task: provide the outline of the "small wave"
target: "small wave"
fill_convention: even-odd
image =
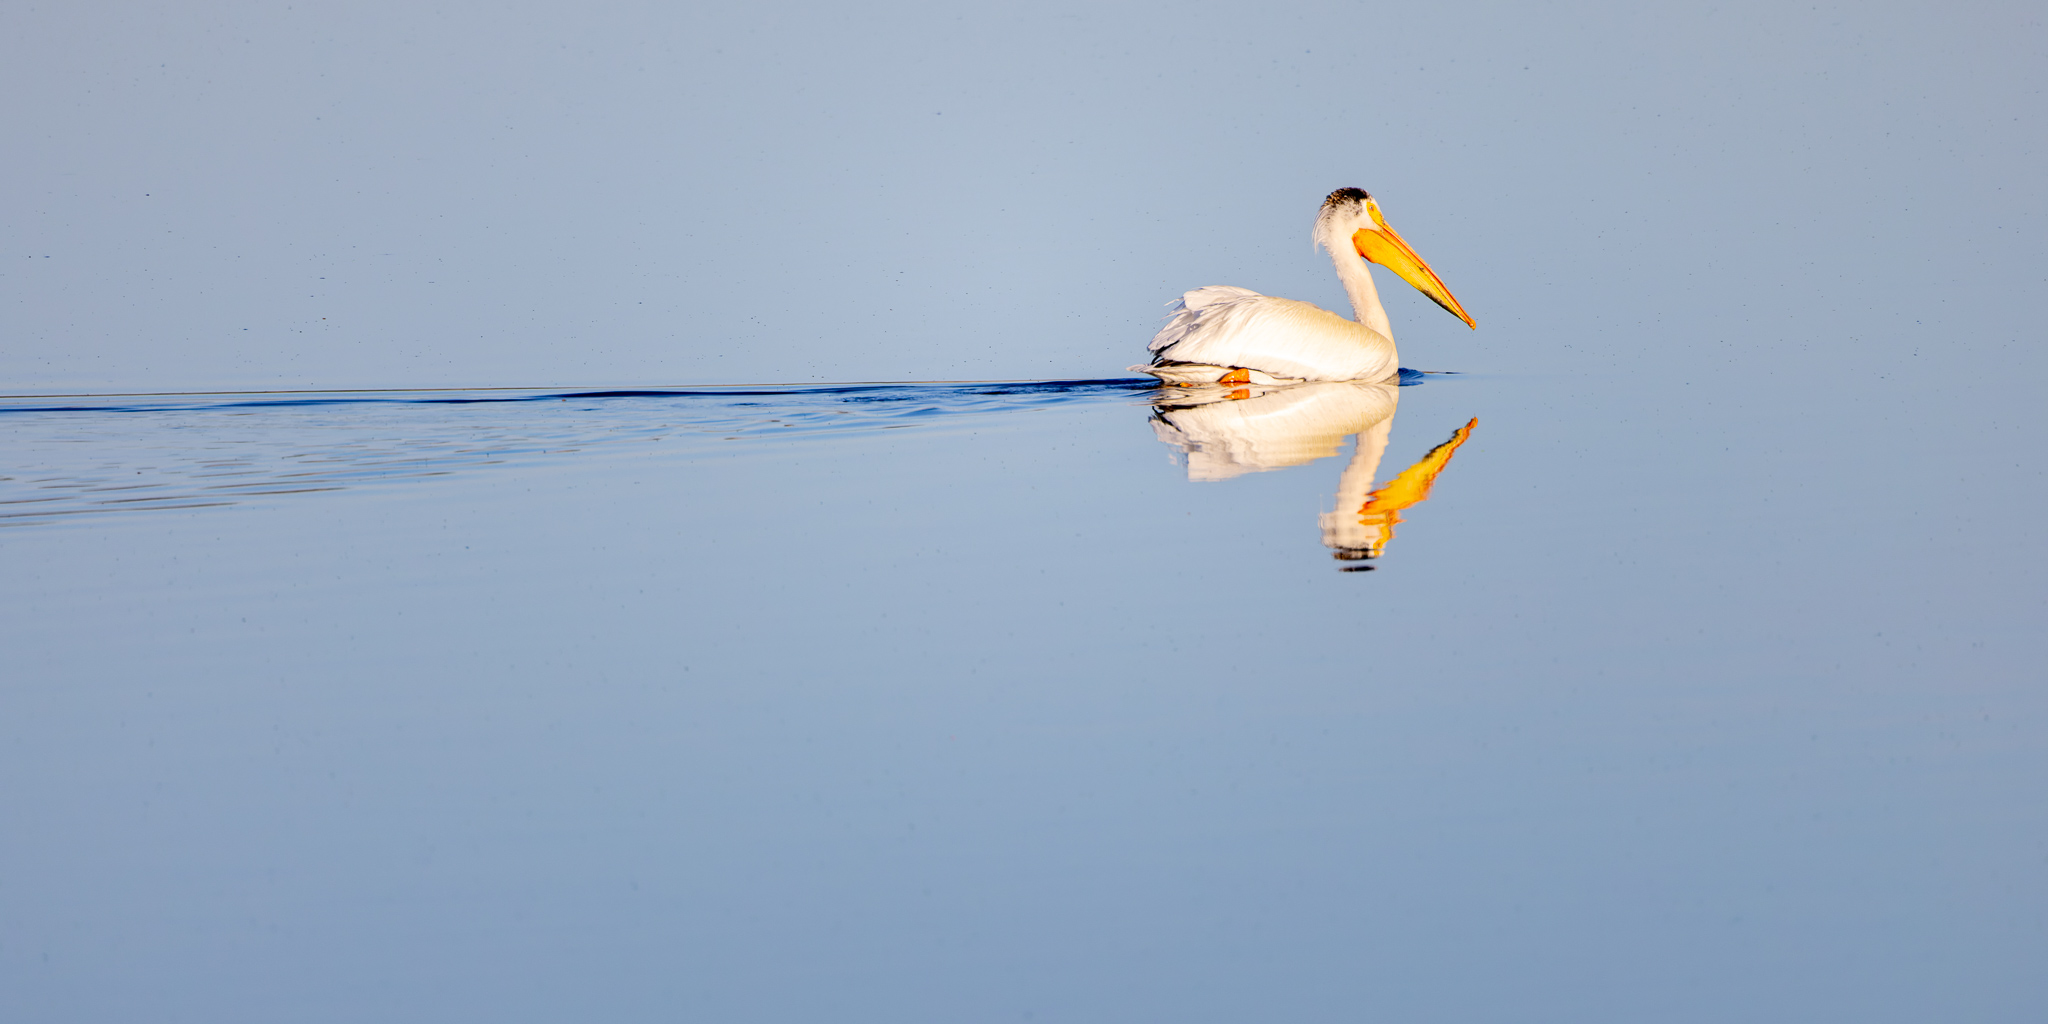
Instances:
[[[1158,383],[1149,377],[1077,380],[966,382],[877,382],[813,385],[719,385],[684,387],[583,390],[508,388],[468,388],[364,391],[299,391],[21,396],[0,396],[0,414],[95,412],[156,412],[357,405],[438,405],[503,404],[578,400],[650,398],[718,401],[751,398],[787,401],[898,402],[929,400],[975,408],[986,405],[989,398],[1080,399],[1154,389]]]
[[[663,441],[708,443],[932,426],[966,416],[1008,413],[1094,402],[1139,400],[1158,386],[1150,377],[1056,381],[856,384],[635,389],[86,396],[0,399],[0,527],[86,520],[119,513],[217,508],[296,495],[444,477],[483,467],[546,462]]]

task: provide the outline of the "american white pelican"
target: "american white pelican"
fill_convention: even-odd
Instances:
[[[1302,381],[1387,381],[1398,375],[1398,358],[1388,318],[1378,296],[1367,261],[1385,266],[1473,328],[1477,326],[1432,270],[1385,221],[1375,200],[1363,190],[1345,187],[1328,195],[1314,227],[1314,243],[1328,251],[1358,319],[1351,321],[1309,303],[1268,296],[1233,286],[1208,286],[1184,293],[1166,325],[1150,343],[1153,363],[1129,368],[1174,383],[1272,383]]]
[[[1383,486],[1374,486],[1400,396],[1395,385],[1357,382],[1320,382],[1295,385],[1175,388],[1155,399],[1153,425],[1157,437],[1182,454],[1191,481],[1221,481],[1243,474],[1295,466],[1337,454],[1346,436],[1357,435],[1353,454],[1337,483],[1335,509],[1318,517],[1323,541],[1340,561],[1353,562],[1379,557],[1393,537],[1403,511],[1427,499],[1435,481],[1477,423],[1472,421]],[[1370,569],[1360,564],[1345,571]]]

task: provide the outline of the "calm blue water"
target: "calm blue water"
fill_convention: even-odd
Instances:
[[[2048,281],[2048,26],[2037,4],[1220,3],[863,4],[226,3],[167,8],[11,4],[0,32],[0,564],[0,1022],[1390,1022],[2002,1024],[2048,1020],[2048,545],[2043,281]],[[1184,290],[1219,283],[1347,309],[1308,232],[1324,195],[1361,186],[1476,320],[1474,331],[1384,274],[1388,318],[1420,386],[1158,391],[1121,377]]]
[[[2039,1009],[2048,825],[2035,794],[2044,764],[2038,588],[2014,568],[2040,551],[1997,512],[1998,466],[1963,446],[1916,465],[1916,493],[1791,406],[1668,381],[1654,397],[1608,380],[1455,375],[1400,389],[1330,395],[1157,393],[1138,381],[623,392],[11,400],[0,411],[5,688],[0,694],[0,971],[12,1020],[801,1019],[2024,1020]],[[1381,488],[1471,422],[1470,433],[1373,559],[1330,557],[1360,443],[1329,430],[1382,432]]]

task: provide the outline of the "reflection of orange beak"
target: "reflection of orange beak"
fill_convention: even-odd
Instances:
[[[1432,449],[1420,460],[1383,486],[1370,493],[1367,501],[1358,509],[1359,523],[1376,528],[1377,536],[1370,548],[1370,557],[1377,557],[1394,535],[1394,526],[1403,521],[1400,512],[1427,499],[1438,476],[1448,464],[1459,447],[1466,441],[1476,424],[1474,417],[1446,442]]]
[[[1368,200],[1367,209],[1378,228],[1361,228],[1353,234],[1354,247],[1362,258],[1386,267],[1474,329],[1476,324],[1428,265],[1383,218],[1375,202]]]

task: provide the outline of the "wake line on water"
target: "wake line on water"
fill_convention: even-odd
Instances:
[[[619,387],[603,389],[504,387],[356,389],[303,389],[0,395],[0,414],[83,412],[153,412],[359,404],[401,404],[440,405],[649,398],[837,398],[842,401],[914,401],[920,398],[1029,396],[1040,397],[1091,397],[1159,389],[1161,382],[1149,377],[1126,378],[1027,380],[892,381]],[[1444,372],[1405,369],[1400,369],[1399,385],[1411,386]],[[26,404],[68,400],[78,404]],[[203,402],[176,399],[223,399]]]
[[[1099,403],[1149,404],[1162,388],[1150,377],[1039,381],[903,382],[592,389],[420,389],[400,391],[181,393],[0,398],[0,527],[97,520],[114,513],[205,509],[277,501],[279,496],[378,487],[480,471],[664,450],[704,452],[731,443],[781,443],[886,430],[925,429]],[[1405,370],[1402,384],[1420,383],[1424,375]]]
[[[226,399],[207,403],[144,402],[135,408],[151,411],[177,407],[201,408],[353,403],[364,402],[435,404],[501,403],[577,399],[673,397],[718,397],[888,394],[928,390],[947,393],[1004,394],[1145,390],[1159,386],[1153,378],[1107,378],[1103,379],[887,381],[827,382],[776,384],[720,384],[633,386],[605,388],[481,386],[477,387],[352,389],[295,389],[39,394],[0,395],[0,402],[93,401],[88,405],[41,406],[23,405],[0,406],[2,412],[112,411],[122,407],[103,402],[120,399]]]
[[[0,399],[0,527],[92,521],[117,513],[217,509],[324,491],[355,490],[520,466],[537,468],[569,459],[707,450],[730,443],[779,443],[884,430],[936,427],[1097,403],[1140,403],[1157,385],[1151,379],[610,389],[606,390],[334,392],[95,396],[98,400]]]

